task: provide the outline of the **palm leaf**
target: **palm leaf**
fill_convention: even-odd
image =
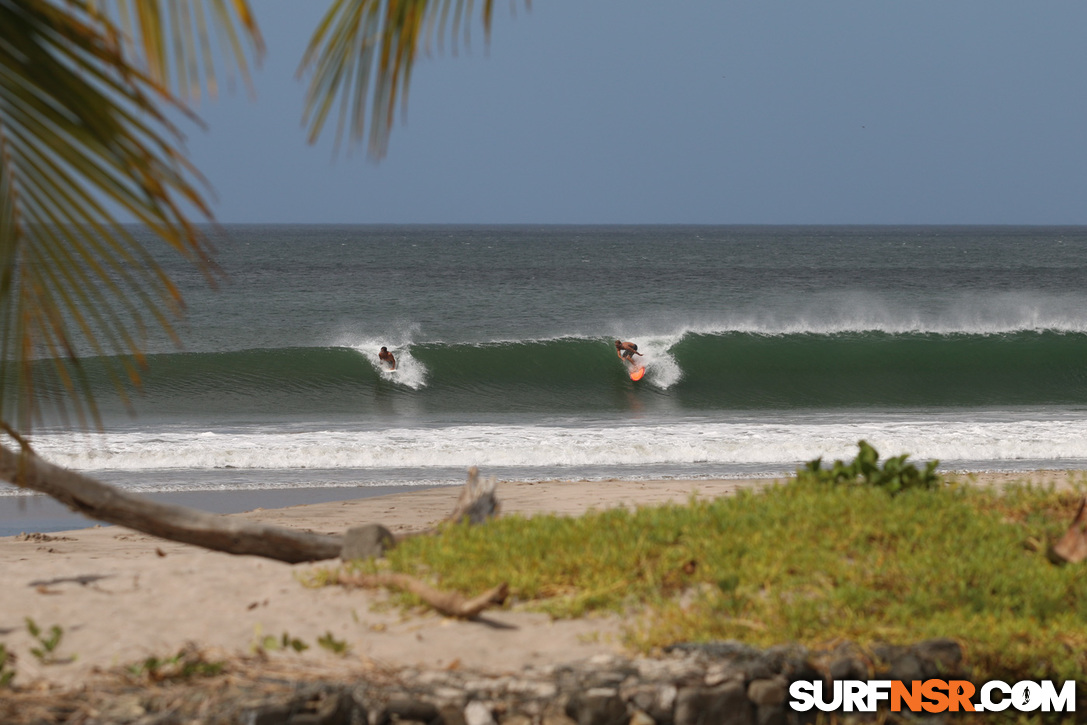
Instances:
[[[335,138],[338,146],[345,132],[355,144],[365,137],[368,105],[370,110],[369,150],[377,159],[385,154],[398,100],[405,104],[414,62],[422,46],[435,37],[441,46],[447,36],[456,44],[461,38],[468,43],[473,0],[336,0],[314,33],[301,64],[299,74],[313,74],[307,90],[305,118],[311,144],[319,137],[338,99],[339,113]],[[493,0],[483,0],[479,16],[487,40],[490,34]]]
[[[63,416],[72,411],[84,425],[98,416],[79,358],[91,353],[113,361],[109,371],[124,398],[124,383],[138,383],[147,333],[152,327],[171,331],[171,321],[183,306],[182,296],[148,250],[118,222],[118,212],[147,226],[175,252],[187,257],[213,281],[216,273],[207,239],[192,219],[211,220],[203,182],[179,150],[180,134],[163,113],[170,106],[185,112],[168,91],[163,17],[156,14],[157,2],[121,2],[139,21],[140,35],[125,35],[96,4],[74,0],[0,0],[0,417],[27,429],[42,416],[42,402],[48,397]],[[176,79],[190,91],[202,71],[191,60],[199,28],[190,24],[177,32],[180,15],[173,17]],[[147,71],[132,64],[130,48],[139,41]],[[50,398],[47,391],[64,391],[64,398]],[[206,0],[220,13],[225,3]]]
[[[157,82],[172,87],[180,97],[198,101],[204,83],[210,96],[216,95],[218,84],[215,58],[230,75],[237,70],[248,85],[249,67],[245,46],[246,41],[258,59],[264,52],[263,40],[247,0],[87,0],[86,9],[91,15],[115,24],[123,30],[124,48],[132,63]],[[212,45],[212,30],[217,41],[218,55]],[[214,21],[208,24],[209,15]]]

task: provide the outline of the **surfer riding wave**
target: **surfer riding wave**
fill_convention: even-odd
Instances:
[[[638,351],[637,345],[628,341],[615,340],[615,347],[621,359],[631,365],[634,365],[633,355],[637,355],[642,356],[643,354]]]
[[[394,371],[396,368],[396,361],[392,353],[388,351],[386,346],[382,346],[378,355],[378,358],[386,364],[386,368],[390,371]]]

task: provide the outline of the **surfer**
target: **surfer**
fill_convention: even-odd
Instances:
[[[620,357],[626,362],[633,365],[633,355],[644,355],[638,351],[637,345],[631,342],[624,342],[616,339],[615,346]]]
[[[388,351],[386,346],[382,346],[378,356],[381,361],[385,362],[388,369],[391,370],[396,370],[396,362],[392,353]]]

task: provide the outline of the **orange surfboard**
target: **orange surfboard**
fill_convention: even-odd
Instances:
[[[632,381],[640,381],[644,376],[647,369],[643,366],[637,366],[631,361],[623,357],[621,351],[618,355],[620,359],[624,361],[630,368],[629,376]]]

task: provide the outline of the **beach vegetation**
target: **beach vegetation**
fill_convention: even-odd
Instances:
[[[830,485],[843,485],[847,484],[868,485],[880,487],[893,494],[915,488],[931,489],[940,485],[940,479],[936,472],[938,461],[932,460],[926,463],[923,469],[918,469],[914,463],[907,463],[908,453],[887,459],[881,467],[879,463],[879,455],[876,449],[863,439],[858,442],[859,452],[849,464],[837,459],[830,468],[823,468],[821,457],[810,461],[797,471],[797,477],[800,481]]]
[[[317,641],[318,645],[332,653],[341,656],[346,656],[350,649],[349,644],[343,640],[337,640],[330,631],[319,637]]]
[[[0,687],[6,687],[10,686],[15,676],[15,671],[14,667],[15,657],[14,653],[9,653],[5,645],[0,642]]]
[[[59,662],[55,654],[63,637],[63,629],[58,625],[51,626],[46,634],[32,618],[26,616],[25,621],[28,632],[36,640],[39,645],[30,649],[31,654],[43,664],[53,664]]]
[[[145,679],[155,682],[185,680],[197,677],[214,677],[222,673],[225,667],[225,662],[208,660],[203,654],[194,648],[184,648],[175,654],[164,658],[152,656],[126,667],[127,674],[138,679]]]
[[[286,630],[278,637],[272,634],[264,635],[262,627],[259,623],[255,625],[254,640],[250,649],[255,653],[267,652],[281,650],[292,650],[299,653],[309,649],[310,645],[306,644],[302,639],[291,636]]]
[[[272,635],[268,635],[260,639],[259,648],[266,651],[285,650],[292,650],[296,652],[301,652],[309,649],[309,645],[299,638],[291,637],[288,632],[284,632],[279,639]]]
[[[866,646],[876,643],[911,644],[927,638],[946,637],[959,641],[978,676],[1087,678],[1087,579],[1078,566],[1056,566],[1046,558],[1046,544],[1062,535],[1084,492],[1020,485],[998,490],[959,482],[899,486],[827,485],[821,478],[801,474],[785,483],[710,501],[693,499],[684,504],[597,511],[575,518],[549,515],[503,517],[483,525],[447,525],[437,535],[407,538],[382,561],[355,562],[351,566],[366,570],[393,570],[431,579],[443,588],[468,593],[509,581],[511,606],[567,617],[619,612],[631,623],[624,636],[629,645],[646,653],[674,643],[737,639],[760,647],[794,641],[815,649],[844,639]],[[405,606],[420,603],[408,593],[400,595]]]

